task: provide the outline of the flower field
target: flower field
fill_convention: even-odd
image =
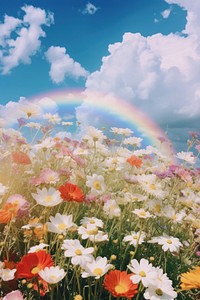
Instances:
[[[40,123],[33,122],[29,114],[25,120],[20,119],[18,129],[0,128],[0,245],[0,296],[2,300],[37,299],[94,300],[129,299],[146,300],[196,300],[200,299],[200,169],[194,165],[200,151],[199,133],[191,133],[187,151],[176,153],[170,157],[163,154],[166,141],[161,139],[159,150],[152,146],[141,147],[142,138],[138,137],[128,128],[111,128],[100,130],[91,126],[87,127],[84,134],[75,139],[61,134],[56,129],[57,124],[63,127],[63,131],[70,132],[71,122],[65,122],[57,115],[46,114]]]

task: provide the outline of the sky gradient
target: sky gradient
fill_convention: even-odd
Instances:
[[[129,102],[145,113],[165,131],[167,132],[177,151],[185,150],[189,131],[199,131],[200,117],[200,6],[200,0],[128,0],[124,1],[114,0],[95,0],[90,2],[81,0],[49,0],[19,1],[2,1],[0,15],[0,105],[0,118],[2,109],[10,101],[17,102],[22,97],[29,98],[44,93],[66,89],[81,88],[87,93],[94,91],[104,95],[112,95]],[[94,115],[88,111],[88,117],[92,119]]]

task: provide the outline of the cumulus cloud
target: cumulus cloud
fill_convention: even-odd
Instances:
[[[98,9],[100,8],[98,7],[97,7],[93,4],[89,2],[85,5],[87,6],[85,8],[82,12],[83,14],[87,14],[91,15],[95,14]]]
[[[200,75],[200,0],[191,1],[183,0],[166,0],[170,5],[177,4],[187,11],[187,21],[183,32],[172,34],[164,35],[160,33],[145,37],[138,33],[125,33],[121,42],[109,45],[108,49],[109,54],[102,58],[102,64],[100,69],[90,74],[87,79],[86,84],[86,92],[93,90],[106,94],[111,94],[129,101],[148,114],[154,120],[164,128],[176,126],[183,126],[183,124],[197,124],[196,120],[200,119],[200,85],[199,81]]]
[[[45,54],[46,58],[51,65],[49,73],[50,76],[52,81],[58,84],[64,81],[65,77],[69,76],[73,78],[77,79],[80,77],[86,78],[87,77],[89,73],[77,62],[72,59],[66,52],[66,51],[65,47],[59,47],[51,46]]]
[[[0,124],[2,119],[4,123],[4,126],[10,126],[16,123],[18,119],[23,118],[27,118],[27,112],[29,111],[33,113],[33,114],[30,119],[37,120],[37,119],[41,120],[41,116],[46,113],[50,113],[54,114],[58,111],[58,107],[55,101],[52,99],[48,97],[37,98],[33,99],[28,99],[24,97],[20,97],[18,101],[19,102],[10,101],[5,105],[0,105]]]
[[[0,68],[2,74],[8,74],[13,68],[17,67],[20,63],[29,64],[31,63],[31,56],[37,53],[41,46],[41,42],[40,38],[45,37],[45,33],[42,28],[42,26],[50,26],[53,22],[53,14],[44,10],[40,8],[36,8],[32,6],[25,5],[21,8],[24,13],[23,19],[14,18],[6,15],[4,18],[4,23],[0,24],[0,59],[1,57]]]

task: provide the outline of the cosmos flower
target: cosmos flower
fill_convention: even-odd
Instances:
[[[1,210],[0,208],[0,224],[7,224],[13,219],[17,216],[19,208],[19,206],[17,204],[13,203],[5,203],[2,208]]]
[[[131,145],[135,147],[140,147],[141,145],[142,140],[143,140],[142,138],[134,137],[131,137],[124,139],[123,144],[126,145]]]
[[[14,291],[13,291],[9,293],[5,296],[4,295],[3,300],[14,300],[12,299],[17,300],[22,300],[24,299],[23,295],[20,290],[16,290]]]
[[[127,159],[127,161],[132,167],[135,166],[136,168],[140,168],[142,164],[142,159],[141,159],[134,155],[133,155]]]
[[[51,255],[46,253],[46,251],[42,250],[40,250],[40,251],[28,254],[23,256],[21,260],[17,265],[17,269],[16,276],[18,279],[21,278],[31,279],[31,278],[40,276],[39,275],[39,271],[43,270],[45,267],[49,267],[53,266],[54,263],[51,257]]]
[[[111,127],[110,133],[111,132],[115,134],[121,135],[128,136],[134,133],[133,132],[133,131],[128,128],[123,128]]]
[[[49,284],[55,284],[62,280],[65,277],[66,273],[63,268],[61,270],[59,266],[52,266],[50,267],[45,267],[43,270],[39,271],[39,276]]]
[[[105,289],[109,291],[114,297],[122,297],[130,299],[132,299],[137,292],[138,285],[133,283],[130,279],[130,277],[134,274],[127,274],[127,271],[113,270],[107,274],[105,275],[104,284]]]
[[[60,195],[60,192],[55,189],[56,188],[50,187],[47,191],[47,188],[43,188],[42,190],[37,188],[37,195],[36,193],[32,193],[32,197],[36,200],[37,203],[43,206],[50,207],[55,206],[62,202],[62,199]]]
[[[59,189],[59,190],[61,194],[61,198],[65,201],[69,201],[69,202],[73,201],[78,202],[83,202],[84,196],[83,192],[82,192],[81,188],[80,188],[76,185],[69,182],[64,183],[66,184],[60,186]]]
[[[16,269],[12,269],[4,268],[5,269],[1,269],[0,272],[0,278],[4,281],[9,281],[14,279],[15,277],[15,275]]]
[[[181,276],[181,289],[184,290],[196,289],[200,289],[200,267],[195,267],[195,268],[185,273],[182,273]]]
[[[15,151],[17,152],[13,152],[12,155],[12,161],[17,164],[27,165],[31,163],[30,157],[25,153],[21,151]]]
[[[182,160],[186,162],[187,163],[194,164],[195,162],[195,158],[193,154],[193,152],[188,152],[180,151],[182,152],[178,152],[176,156],[177,158]]]
[[[12,203],[18,205],[18,210],[17,217],[22,217],[27,215],[30,207],[30,204],[22,195],[18,194],[13,194],[15,195],[11,195],[7,200],[6,203]]]

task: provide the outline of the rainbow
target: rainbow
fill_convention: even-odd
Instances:
[[[69,114],[80,112],[81,109],[85,107],[85,111],[92,110],[95,115],[99,120],[102,127],[106,127],[106,123],[107,125],[114,127],[124,127],[119,125],[122,123],[132,130],[148,140],[148,144],[150,144],[156,147],[162,151],[166,155],[167,155],[172,159],[174,156],[172,147],[170,142],[162,129],[157,125],[144,113],[137,108],[131,103],[113,96],[100,94],[93,92],[88,93],[82,90],[57,90],[46,93],[40,94],[27,100],[35,102],[39,99],[45,98],[53,100],[60,108],[60,110],[69,108]],[[167,143],[164,143],[161,150],[161,144],[159,137],[166,139]],[[115,125],[113,126],[111,122],[115,121]],[[115,126],[118,120],[119,126]],[[48,109],[48,100],[47,102],[46,109]]]

